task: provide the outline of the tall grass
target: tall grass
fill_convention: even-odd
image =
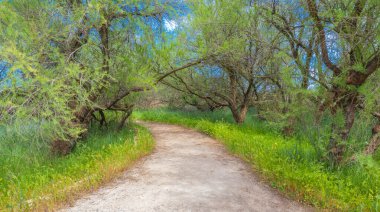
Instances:
[[[229,115],[224,112],[209,113],[172,111],[168,110],[152,110],[148,111],[141,111],[134,114],[137,119],[177,124],[196,129],[220,140],[229,150],[247,161],[273,186],[291,197],[308,203],[316,207],[337,210],[369,210],[380,211],[380,170],[377,161],[370,158],[360,158],[359,162],[342,167],[331,169],[319,160],[319,156],[311,143],[300,138],[284,138],[279,133],[264,122],[248,119],[244,125],[238,126],[233,123]]]
[[[78,144],[72,153],[67,156],[61,157],[53,156],[49,154],[49,148],[44,142],[17,142],[17,139],[11,139],[0,141],[0,211],[7,210],[13,211],[38,210],[50,210],[59,207],[65,203],[71,202],[75,199],[82,193],[95,189],[104,182],[111,180],[119,174],[138,158],[150,152],[153,148],[153,140],[149,132],[144,128],[137,125],[130,125],[119,132],[113,129],[101,130],[96,126],[92,127],[88,138]]]

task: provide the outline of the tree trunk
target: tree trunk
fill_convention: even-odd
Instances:
[[[118,126],[117,130],[119,131],[123,129],[127,120],[130,116],[132,113],[132,108],[131,110],[127,111],[124,115]]]
[[[366,155],[370,155],[374,154],[379,147],[380,145],[380,133],[377,133],[373,135],[371,139],[369,144],[368,145],[365,149],[363,153]],[[379,127],[380,129],[380,125],[376,125]]]
[[[350,93],[342,92],[337,89],[335,92],[334,98],[336,106],[332,108],[332,114],[336,116],[337,109],[342,109],[344,114],[344,121],[345,119],[344,127],[338,127],[334,122],[332,125],[332,132],[330,137],[329,150],[329,158],[331,162],[335,163],[339,163],[342,161],[345,151],[346,147],[346,143],[349,137],[349,135],[355,120],[355,116],[357,101],[357,93]],[[347,97],[343,100],[338,100],[345,96]]]
[[[234,119],[236,123],[240,125],[244,123],[248,110],[248,106],[247,105],[243,105],[239,108],[235,106],[230,107],[230,109],[232,113]]]
[[[365,149],[363,153],[366,155],[370,155],[374,154],[379,147],[380,145],[380,113],[373,113],[374,116],[378,119],[378,123],[372,128],[372,136],[370,142],[366,148]]]

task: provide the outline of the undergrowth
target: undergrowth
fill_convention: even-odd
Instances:
[[[285,138],[263,122],[249,118],[244,125],[240,126],[233,123],[230,117],[223,113],[199,112],[189,112],[165,110],[151,110],[134,112],[134,118],[139,119],[180,125],[196,129],[209,135],[221,141],[232,152],[247,161],[274,187],[293,198],[307,203],[319,208],[334,210],[380,211],[380,170],[377,162],[370,158],[360,158],[359,162],[332,169],[319,160],[314,148],[310,143],[299,138]]]
[[[50,155],[48,151],[42,151],[49,149],[41,143],[39,151],[33,147],[31,151],[27,144],[14,141],[2,141],[0,153],[0,211],[51,210],[53,210],[73,201],[83,193],[88,192],[97,188],[103,183],[116,177],[137,159],[149,153],[153,148],[153,140],[149,132],[144,128],[140,126],[131,124],[119,132],[113,129],[101,130],[95,125],[91,129],[88,138],[77,144],[73,152],[66,156],[59,157]]]

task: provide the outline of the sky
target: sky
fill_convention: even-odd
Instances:
[[[164,25],[166,29],[166,30],[170,32],[170,31],[174,31],[177,27],[178,25],[176,21],[174,20],[169,20],[165,19],[164,21]]]

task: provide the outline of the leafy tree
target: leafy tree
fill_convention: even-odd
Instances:
[[[92,120],[97,119],[103,124],[106,122],[103,110],[122,111],[125,115],[120,124],[121,128],[125,120],[131,112],[132,102],[127,97],[136,92],[140,92],[150,88],[153,83],[154,51],[159,44],[158,40],[165,33],[162,29],[162,23],[165,18],[174,15],[172,8],[181,6],[175,1],[83,1],[77,0],[57,1],[17,0],[0,3],[1,37],[1,52],[0,59],[11,65],[1,91],[2,100],[0,124],[11,125],[39,124],[45,140],[53,140],[53,146],[58,146],[58,152],[67,153],[77,139],[84,136]],[[16,75],[20,71],[22,76]]]
[[[315,0],[307,0],[307,9],[313,22],[313,25],[318,32],[317,41],[320,48],[321,57],[323,62],[332,73],[332,78],[331,87],[329,91],[331,97],[324,106],[329,108],[332,114],[336,115],[338,111],[342,111],[344,118],[344,122],[343,126],[338,126],[334,122],[332,126],[332,135],[330,139],[329,149],[332,160],[337,161],[341,161],[345,148],[345,143],[349,137],[350,131],[354,123],[358,106],[361,101],[361,96],[358,91],[366,82],[371,75],[378,74],[378,70],[380,66],[380,60],[379,41],[377,37],[380,29],[377,14],[380,8],[379,4],[375,1],[365,1],[359,0],[352,2],[344,1],[339,4],[334,4],[332,1],[320,2],[319,6]],[[340,57],[338,62],[334,62],[328,49],[328,35],[337,37],[335,41],[340,43]],[[321,21],[321,14],[326,14],[332,18],[325,21]]]
[[[260,27],[257,14],[252,3],[244,1],[206,1],[206,3],[201,3],[194,1],[192,3],[194,16],[192,21],[191,28],[192,34],[188,35],[189,39],[186,45],[191,53],[199,58],[203,62],[195,68],[179,75],[172,75],[172,82],[166,82],[169,86],[192,95],[208,104],[210,108],[224,107],[228,107],[231,111],[236,122],[240,124],[244,122],[249,106],[253,103],[258,81],[257,78],[260,74],[263,62],[269,54],[260,41],[262,34],[259,33]]]
[[[170,86],[208,104],[229,107],[237,123],[243,123],[248,106],[254,105],[269,121],[281,123],[285,134],[292,133],[295,126],[305,123],[305,116],[313,114],[315,128],[320,128],[322,118],[329,112],[331,119],[329,140],[327,148],[329,160],[334,163],[342,162],[346,147],[355,119],[359,114],[377,114],[378,95],[367,94],[379,87],[375,82],[379,74],[379,20],[377,16],[379,6],[376,1],[313,1],[246,1],[242,0],[230,1],[217,0],[219,1],[191,1],[193,12],[189,32],[193,32],[185,45],[190,55],[200,58],[201,62],[197,67],[181,74],[173,75],[171,81],[165,81]],[[377,135],[370,143],[371,151],[366,148],[366,152],[374,152],[378,145]],[[369,118],[369,124],[375,118]]]

